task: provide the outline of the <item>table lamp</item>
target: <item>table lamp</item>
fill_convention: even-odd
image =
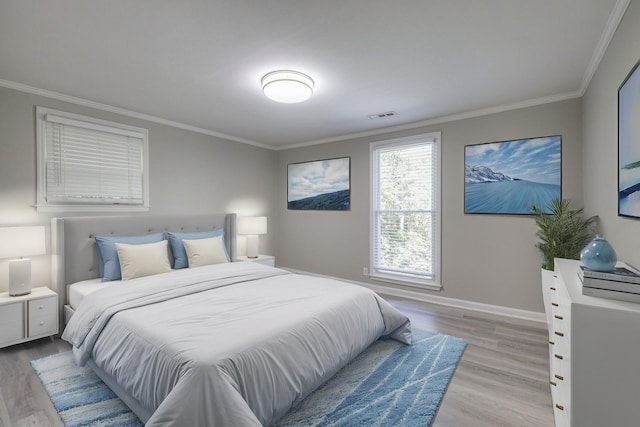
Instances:
[[[258,235],[267,233],[267,217],[240,217],[238,220],[237,229],[239,234],[247,235],[247,249],[246,254],[248,258],[258,258]]]
[[[37,255],[42,255],[46,253],[45,242],[45,226],[25,226],[21,227],[0,227],[0,259],[19,257],[18,259],[13,259],[9,261],[9,295],[15,296],[30,294],[32,285],[31,280],[31,260],[24,256]]]

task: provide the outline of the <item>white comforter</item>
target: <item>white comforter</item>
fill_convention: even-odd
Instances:
[[[335,280],[300,275],[254,263],[243,262],[188,269],[118,283],[87,296],[71,319],[62,337],[73,345],[77,362],[82,365],[90,358],[153,415],[146,425],[209,426],[257,426],[271,424],[377,339],[386,334],[408,345],[411,339],[410,323],[404,315],[368,289]]]

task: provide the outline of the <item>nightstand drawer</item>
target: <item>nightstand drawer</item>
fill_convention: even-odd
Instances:
[[[22,301],[14,303],[0,305],[0,344],[13,342],[24,338],[24,322],[23,309],[24,305]]]
[[[38,317],[29,320],[29,337],[46,336],[57,334],[58,320],[55,314],[47,317]]]
[[[255,262],[273,267],[275,266],[275,263],[274,258],[269,258],[265,259],[260,259],[253,262]]]
[[[50,315],[56,316],[57,310],[57,299],[54,295],[53,297],[43,298],[36,299],[28,301],[29,317],[30,320],[35,317],[49,316]]]
[[[29,336],[32,337],[43,335],[52,335],[58,332],[57,305],[57,299],[54,295],[53,297],[43,298],[28,301],[29,313],[28,317],[29,321]]]
[[[245,256],[238,256],[236,260],[238,261],[245,262],[251,262],[263,264],[268,266],[275,267],[275,258],[274,256],[266,255],[262,255],[262,254],[255,258],[249,258]]]

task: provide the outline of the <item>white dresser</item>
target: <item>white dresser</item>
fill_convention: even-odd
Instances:
[[[8,292],[0,293],[0,348],[48,336],[58,334],[58,311],[57,294],[48,288],[44,287],[32,288],[32,293],[23,296],[11,297]]]
[[[617,427],[640,426],[640,304],[599,298],[582,295],[581,284],[577,274],[581,262],[572,260],[555,259],[556,273],[542,270],[542,289],[549,330],[550,383],[556,427]]]

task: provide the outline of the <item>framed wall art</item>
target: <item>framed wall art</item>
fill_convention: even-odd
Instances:
[[[562,137],[558,135],[470,145],[465,146],[465,179],[464,208],[466,214],[496,214],[525,215],[532,214],[531,207],[535,205],[548,212],[547,206],[552,199],[561,197],[561,143]]]
[[[287,204],[288,210],[328,210],[341,211],[350,210],[350,157],[337,158],[288,164]]]
[[[639,61],[632,69],[619,88],[618,93],[618,215],[627,217],[640,218],[640,74]]]

